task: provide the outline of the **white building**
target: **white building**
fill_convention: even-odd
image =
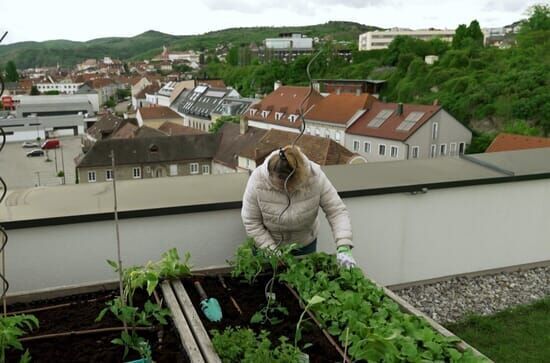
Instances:
[[[36,85],[39,92],[44,93],[50,91],[57,91],[62,94],[75,94],[82,83],[41,83]]]
[[[264,40],[265,47],[269,49],[306,49],[311,50],[313,47],[313,38],[304,36],[298,33],[293,33],[291,34],[283,34],[278,38],[268,38]]]
[[[380,49],[386,49],[396,36],[409,36],[423,40],[429,40],[434,38],[438,38],[445,41],[452,41],[455,31],[446,29],[444,30],[429,29],[421,30],[415,30],[394,28],[390,30],[376,31],[371,31],[364,33],[359,36],[359,50],[364,51]]]

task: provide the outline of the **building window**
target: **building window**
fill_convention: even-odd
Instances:
[[[435,158],[437,155],[437,145],[433,144],[432,144],[430,148],[430,158]]]
[[[330,138],[330,130],[326,129],[325,130],[325,136],[326,138]]]
[[[398,156],[398,147],[396,146],[391,146],[390,149],[390,156],[393,158],[397,158]]]
[[[415,159],[419,158],[419,146],[413,146],[412,149],[412,158]]]
[[[379,155],[381,156],[385,156],[386,149],[386,145],[382,144],[380,144],[379,147]]]
[[[171,164],[170,167],[170,176],[177,176],[178,174],[178,168],[177,164]]]
[[[285,113],[280,112],[276,112],[275,115],[275,119],[277,120],[281,120],[283,118],[284,114]]]
[[[432,138],[433,140],[437,139],[438,135],[438,123],[436,122],[435,121],[432,125]]]
[[[339,142],[341,137],[340,133],[338,130],[335,134],[335,140]]]
[[[364,152],[366,153],[370,153],[371,151],[371,143],[369,142],[364,142]]]
[[[202,165],[202,174],[210,174],[210,165]]]
[[[261,112],[261,114],[263,118],[267,118],[268,114],[269,116],[270,111],[265,111],[265,110]]]
[[[354,140],[353,143],[353,151],[357,152],[358,150],[359,152],[360,142],[358,140]]]
[[[199,164],[197,163],[190,163],[190,174],[198,174],[199,172]]]
[[[111,169],[107,169],[109,170],[106,170],[106,180],[109,181],[113,180],[113,171]]]
[[[447,152],[447,145],[445,144],[441,144],[440,147],[440,156],[445,156]]]
[[[298,117],[298,116],[293,114],[288,117],[290,122],[292,122],[292,123],[296,121]]]
[[[456,154],[457,148],[457,144],[455,143],[450,143],[450,154],[451,156],[455,156]]]
[[[465,143],[463,142],[462,141],[459,145],[459,154],[461,154],[461,155],[465,153]]]
[[[134,167],[133,170],[133,178],[136,179],[141,178],[141,168],[139,167]]]
[[[91,182],[96,182],[96,172],[94,171],[88,171],[88,182],[93,183]]]
[[[306,129],[306,134],[311,134],[311,130],[308,126]]]
[[[316,136],[320,136],[320,129],[318,128],[316,128],[315,131]]]

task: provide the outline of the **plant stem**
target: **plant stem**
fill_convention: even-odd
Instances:
[[[300,316],[299,320],[297,324],[295,334],[294,341],[294,345],[297,349],[298,340],[297,338],[298,336],[298,332],[301,328],[301,324],[304,316],[307,312],[310,305],[308,304]]]

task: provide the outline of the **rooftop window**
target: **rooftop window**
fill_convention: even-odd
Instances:
[[[386,109],[381,111],[369,122],[368,127],[378,128],[379,127],[392,115],[393,111],[394,110],[388,109]]]

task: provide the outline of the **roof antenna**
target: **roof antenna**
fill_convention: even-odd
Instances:
[[[321,48],[312,58],[308,63],[306,68],[306,72],[309,82],[309,90],[308,92],[300,104],[300,108],[299,110],[300,114],[299,116],[302,122],[300,134],[296,137],[292,143],[293,148],[297,142],[303,135],[306,128],[306,124],[304,116],[304,111],[303,107],[310,98],[313,91],[313,81],[310,72],[310,68],[312,64],[318,56],[323,52]]]

